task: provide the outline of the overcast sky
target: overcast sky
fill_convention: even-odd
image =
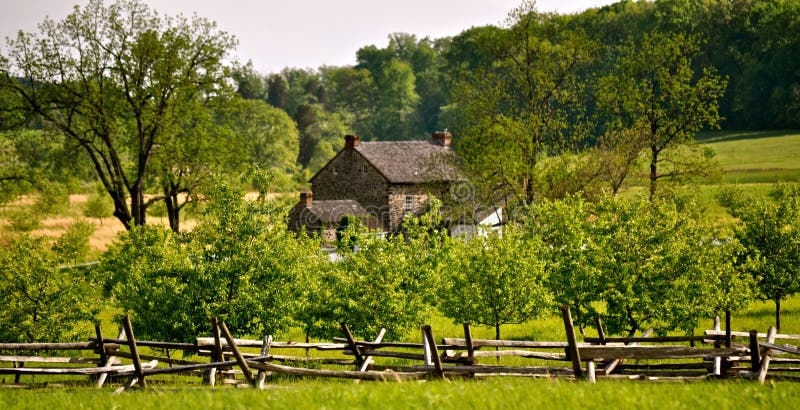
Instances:
[[[469,27],[501,23],[509,11],[520,4],[519,0],[271,0],[264,1],[231,0],[144,0],[161,14],[197,15],[216,21],[221,29],[235,35],[240,43],[235,53],[240,61],[252,60],[255,68],[261,72],[275,72],[286,66],[316,68],[322,65],[354,65],[356,51],[366,45],[386,46],[389,33],[404,32],[434,38],[456,35]],[[5,46],[5,37],[12,36],[19,30],[36,31],[38,23],[46,17],[61,19],[70,12],[74,4],[85,4],[87,0],[0,0],[0,50]],[[541,11],[556,11],[562,13],[571,13],[616,2],[612,0],[539,0],[536,7]]]

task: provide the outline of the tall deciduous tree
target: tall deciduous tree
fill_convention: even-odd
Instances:
[[[610,74],[600,80],[598,95],[598,104],[612,119],[609,128],[636,132],[631,138],[638,139],[645,147],[649,160],[649,187],[651,200],[656,195],[658,179],[673,178],[705,172],[709,167],[704,164],[711,154],[701,149],[690,155],[675,148],[682,146],[692,146],[697,131],[717,126],[720,120],[718,112],[718,100],[724,92],[727,80],[717,75],[715,68],[707,67],[700,70],[692,64],[699,51],[699,42],[695,39],[682,34],[662,33],[655,32],[646,34],[639,39],[630,39],[620,47],[618,59],[614,65]]]
[[[453,93],[456,104],[449,108],[456,112],[457,123],[448,125],[459,139],[457,147],[468,166],[485,181],[487,186],[513,194],[520,200],[531,202],[538,196],[535,180],[538,166],[542,158],[575,146],[575,142],[587,134],[583,119],[584,107],[582,96],[585,88],[578,74],[593,55],[593,45],[580,31],[562,30],[552,16],[537,13],[532,2],[524,2],[522,6],[509,13],[508,28],[489,44],[493,49],[494,62],[462,80]]]
[[[144,224],[147,204],[145,200],[146,178],[151,171],[150,163],[155,147],[168,145],[175,138],[174,127],[187,103],[216,96],[228,87],[223,61],[235,44],[233,37],[217,29],[214,23],[201,18],[168,17],[157,14],[142,2],[135,0],[119,0],[106,7],[101,0],[92,0],[83,8],[77,7],[62,21],[44,20],[38,35],[22,33],[7,42],[7,54],[0,58],[0,88],[12,94],[13,110],[42,118],[77,144],[86,152],[97,175],[114,203],[114,215],[127,227]]]

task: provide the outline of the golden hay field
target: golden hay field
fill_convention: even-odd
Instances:
[[[57,237],[64,233],[71,223],[77,220],[82,219],[94,225],[95,230],[90,239],[90,245],[93,251],[100,253],[106,250],[119,233],[126,230],[118,219],[112,216],[101,218],[87,218],[80,215],[84,205],[87,201],[89,195],[79,194],[71,194],[70,198],[69,211],[63,215],[46,216],[41,220],[40,227],[30,232],[32,236]],[[19,199],[3,207],[0,207],[0,211],[7,211],[17,208],[23,208],[33,206],[34,198],[24,196]],[[196,221],[192,219],[181,220],[181,230],[190,230],[196,225]],[[0,232],[5,232],[10,229],[8,218],[0,216]],[[159,224],[168,225],[167,219],[150,216],[148,220],[148,224]]]

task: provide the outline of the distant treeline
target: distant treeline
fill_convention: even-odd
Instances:
[[[447,115],[447,109],[454,101],[459,81],[473,72],[482,71],[503,63],[512,25],[469,28],[455,37],[432,39],[401,33],[390,34],[387,47],[365,46],[357,51],[357,64],[351,67],[287,68],[279,73],[263,75],[246,66],[236,74],[239,94],[248,99],[261,99],[287,112],[297,123],[300,134],[299,165],[317,170],[340,146],[344,131],[355,132],[369,139],[385,140],[423,138],[436,129],[457,127],[456,120]],[[594,97],[591,92],[597,79],[608,74],[617,49],[627,40],[642,38],[646,33],[659,32],[678,33],[697,38],[701,46],[700,56],[693,63],[699,67],[715,66],[719,74],[728,78],[727,90],[719,103],[723,129],[800,129],[800,0],[662,0],[653,2],[624,0],[614,4],[572,15],[542,14],[538,16],[540,26],[558,32],[546,34],[562,38],[576,32],[592,43],[589,47],[596,51],[588,68],[581,73],[590,91],[585,101],[587,113],[594,114]],[[595,124],[602,124],[604,119],[596,119]]]

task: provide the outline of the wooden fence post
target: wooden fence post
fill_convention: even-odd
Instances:
[[[212,329],[212,335],[214,338],[214,351],[212,355],[212,360],[221,362],[225,361],[224,356],[223,350],[221,342],[221,337],[217,317],[213,316],[211,319]]]
[[[717,376],[721,375],[721,358],[716,356],[713,360],[713,375]],[[714,323],[714,330],[716,335],[721,329],[720,320],[720,316],[715,316]],[[714,348],[719,348],[721,347],[719,342],[714,342]]]
[[[432,355],[430,345],[425,332],[425,326],[423,325],[420,329],[422,337],[422,341],[423,353],[424,361],[426,366],[432,366],[433,362],[431,357]]]
[[[105,350],[105,346],[102,333],[100,324],[96,322],[94,326],[96,335],[97,352],[99,355],[99,359],[100,363],[98,363],[98,367],[102,367],[107,361],[107,356]]]
[[[266,356],[269,354],[273,340],[272,335],[269,335],[264,338],[261,351],[261,356]],[[257,377],[257,389],[264,390],[264,384],[266,376],[266,372],[263,370],[259,370]]]
[[[568,348],[567,352],[573,364],[573,371],[576,379],[584,378],[584,373],[581,366],[580,354],[578,349],[574,326],[572,319],[570,310],[568,306],[564,305],[561,310],[567,338]]]
[[[601,345],[605,345],[606,343],[605,338],[606,338],[605,334],[600,317],[595,317],[595,323],[597,328],[598,336]]]
[[[470,325],[469,323],[464,323],[463,325],[465,338],[465,342],[467,350],[468,356],[468,360],[470,365],[474,365],[476,361],[474,353],[474,349],[471,332]]]
[[[725,315],[726,327],[725,340],[725,344],[726,348],[731,348],[732,344],[731,315],[731,314],[730,310],[726,310]]]
[[[141,387],[146,389],[146,382],[141,364],[139,355],[132,327],[129,316],[125,315],[123,318],[123,326],[129,346],[134,366],[136,377]],[[131,385],[136,382],[134,381]]]
[[[214,346],[211,353],[211,362],[221,362],[225,361],[223,347],[222,349],[221,338],[217,318],[216,316],[212,316],[210,319],[212,330],[212,334],[214,341]],[[209,385],[213,387],[216,383],[216,377],[218,370],[224,370],[221,368],[213,367],[209,369],[208,377]]]
[[[764,355],[761,361],[758,376],[758,381],[760,384],[764,384],[770,361],[771,357],[769,348]],[[767,334],[766,343],[774,343],[777,331],[775,327],[770,327]]]
[[[363,363],[360,368],[359,371],[363,372],[367,371],[367,370],[369,366],[373,361],[373,360],[372,356],[366,356]],[[376,343],[380,343],[385,335],[387,331],[385,328],[381,328],[378,335],[376,337],[373,342]]]
[[[251,372],[249,367],[246,361],[239,350],[234,340],[224,321],[218,322],[218,326],[220,330],[224,336],[235,357],[238,364],[242,371],[244,376],[249,383],[252,384],[254,383],[254,379]]]
[[[757,374],[760,368],[760,364],[761,360],[760,350],[758,340],[758,334],[757,330],[751,330],[749,337],[749,344],[751,359],[751,369],[753,374]]]
[[[427,341],[430,348],[431,354],[431,358],[437,374],[439,378],[444,378],[443,368],[441,360],[435,340],[433,336],[431,326],[427,324],[423,326],[423,331],[424,337]]]
[[[591,383],[596,383],[595,363],[592,359],[591,361],[587,362],[587,372],[588,376],[587,380]]]
[[[108,373],[102,373],[98,375],[96,383],[96,387],[102,387],[104,384],[108,376]],[[105,363],[100,365],[103,367],[108,367],[112,365],[116,359],[116,357],[112,355],[113,356],[107,356]],[[120,329],[118,334],[117,339],[122,339],[125,337],[125,333],[124,329]],[[98,337],[99,339],[99,334]]]
[[[345,322],[340,324],[346,339],[353,353],[357,363],[356,364],[358,369],[364,362],[364,360],[359,349],[358,348],[355,342],[355,340],[348,326]]]

